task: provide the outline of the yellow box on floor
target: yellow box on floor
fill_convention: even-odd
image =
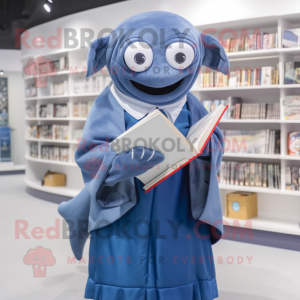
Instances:
[[[229,218],[240,219],[245,220],[257,217],[258,216],[257,201],[257,195],[256,193],[244,192],[233,192],[235,193],[230,193],[226,195],[225,211],[225,216]]]
[[[44,185],[47,186],[65,186],[66,184],[66,175],[61,173],[51,172],[47,172],[47,173],[44,178]]]

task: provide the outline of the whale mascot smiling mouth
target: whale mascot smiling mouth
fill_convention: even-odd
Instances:
[[[189,129],[208,113],[200,101],[190,92],[203,66],[227,75],[229,71],[229,61],[223,48],[217,39],[200,33],[188,20],[169,12],[153,11],[135,15],[123,21],[108,35],[94,40],[90,46],[87,62],[87,77],[94,75],[106,66],[112,81],[96,99],[89,113],[80,142],[75,153],[75,160],[81,170],[85,188],[70,201],[61,203],[58,210],[68,223],[70,230],[70,243],[75,256],[79,261],[82,257],[85,244],[90,234],[89,276],[85,292],[85,298],[100,300],[171,300],[175,299],[190,300],[215,299],[218,295],[212,249],[212,245],[220,239],[223,233],[222,212],[217,176],[223,153],[223,137],[220,129],[216,127],[206,147],[198,157],[145,194],[143,182],[136,178],[159,164],[166,158],[160,152],[144,147],[137,147],[118,155],[108,144],[136,124],[155,109],[159,109],[183,135],[187,136]],[[201,257],[201,263],[188,262],[180,265],[175,262],[182,257]],[[102,264],[105,257],[108,261]]]

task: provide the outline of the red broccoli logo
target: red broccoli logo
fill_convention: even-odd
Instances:
[[[97,178],[98,180],[99,176],[99,172],[97,171],[104,171],[106,168],[102,160],[95,157],[94,157],[90,159],[87,159],[83,166],[83,169],[86,170],[90,171],[91,180],[92,179]]]
[[[46,270],[47,266],[52,266],[56,263],[56,259],[53,255],[51,250],[43,248],[42,246],[39,246],[34,249],[30,249],[24,257],[23,260],[26,265],[32,265],[33,269],[33,277],[46,277]]]
[[[30,59],[27,64],[24,68],[24,73],[27,75],[33,75],[35,82],[35,87],[39,88],[43,88],[47,87],[48,76],[55,76],[57,73],[57,69],[54,65],[53,61],[42,56],[40,56],[34,59]]]

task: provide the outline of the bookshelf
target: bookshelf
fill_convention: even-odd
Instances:
[[[255,229],[295,235],[300,235],[300,191],[291,191],[285,189],[285,166],[300,166],[300,157],[287,155],[287,134],[292,131],[300,131],[299,120],[284,120],[283,99],[289,95],[300,95],[300,84],[284,84],[284,69],[286,61],[300,61],[300,47],[292,48],[282,48],[282,33],[284,29],[296,28],[300,28],[300,23],[297,19],[283,16],[279,16],[269,21],[263,18],[258,19],[257,24],[253,24],[253,20],[241,20],[233,22],[228,22],[212,24],[208,26],[198,26],[199,32],[209,28],[217,29],[216,38],[221,30],[225,28],[230,28],[235,30],[239,36],[242,28],[246,28],[251,35],[255,28],[260,28],[261,32],[278,33],[279,40],[278,48],[274,49],[257,50],[238,52],[231,52],[227,53],[228,57],[233,68],[240,66],[242,70],[246,65],[252,69],[258,66],[274,66],[278,64],[279,74],[279,84],[267,86],[218,87],[200,87],[197,81],[192,89],[195,96],[202,101],[207,100],[226,99],[229,97],[238,97],[242,98],[242,103],[280,103],[280,119],[222,119],[219,125],[220,128],[226,130],[240,130],[276,129],[281,131],[281,154],[267,154],[225,153],[223,157],[223,161],[251,162],[262,163],[271,163],[280,164],[281,170],[281,188],[279,189],[250,186],[239,186],[223,184],[219,184],[220,192],[223,208],[225,205],[225,198],[227,193],[235,191],[255,192],[258,193],[258,218],[251,219],[251,228]],[[234,226],[235,224],[233,219],[224,217],[224,224]],[[238,220],[242,227],[247,227],[247,223],[243,220]],[[228,38],[233,37],[229,35]]]
[[[98,93],[91,93],[89,94],[76,94],[70,95],[56,95],[41,97],[33,97],[25,98],[25,101],[44,100],[59,99],[62,99],[67,98],[65,99],[73,98],[90,97],[96,97],[100,94]]]
[[[80,170],[74,160],[74,155],[77,145],[77,140],[73,135],[73,130],[82,130],[87,118],[79,116],[74,116],[74,106],[80,103],[88,103],[95,100],[109,82],[107,70],[97,73],[91,77],[89,87],[85,78],[85,71],[87,54],[88,48],[68,51],[50,52],[43,56],[55,62],[63,59],[66,65],[64,69],[48,75],[47,80],[47,88],[37,88],[34,96],[26,94],[24,98],[26,107],[29,106],[36,107],[36,116],[32,117],[25,115],[25,121],[27,126],[38,125],[68,125],[68,139],[58,139],[36,138],[30,137],[26,132],[25,141],[26,178],[25,183],[31,188],[50,193],[64,196],[73,197],[79,193],[84,186]],[[67,176],[67,185],[64,187],[46,187],[41,185],[41,181],[48,170],[65,173]],[[39,114],[39,106],[49,104],[67,104],[68,113],[66,117],[41,117]],[[41,150],[43,146],[48,147],[60,147],[67,148],[68,154],[68,161],[51,160],[42,158]],[[53,95],[54,88],[49,90],[50,85],[60,84],[62,82],[66,82],[63,91],[59,94]],[[24,83],[28,88],[34,84],[34,76],[24,74]],[[30,150],[31,144],[35,144],[38,152],[37,158],[30,156]],[[27,56],[22,59],[23,66],[25,67],[29,59],[39,56],[37,54],[33,57]],[[76,88],[80,82],[81,88]],[[97,87],[95,85],[97,80]]]
[[[300,26],[300,13],[292,15],[278,15],[255,18],[243,19],[227,22],[223,22],[197,26],[198,19],[194,17],[193,22],[200,31],[210,28],[215,28],[218,34],[223,28],[233,28],[239,36],[242,28],[246,28],[250,34],[255,28],[260,28],[261,32],[278,33],[278,48],[272,49],[237,52],[227,53],[232,66],[274,66],[278,64],[279,68],[279,84],[267,86],[224,87],[212,88],[199,88],[196,84],[191,91],[200,100],[206,100],[227,99],[227,97],[240,97],[249,103],[272,102],[280,103],[281,119],[261,120],[257,119],[221,120],[219,127],[224,129],[233,130],[240,127],[252,130],[260,129],[281,129],[281,154],[271,155],[240,154],[230,153],[224,154],[224,160],[230,161],[263,162],[273,162],[281,165],[281,189],[276,189],[247,186],[219,185],[222,202],[224,207],[226,193],[237,190],[254,192],[258,192],[259,206],[259,217],[252,220],[253,229],[270,231],[296,235],[300,235],[300,191],[291,191],[285,190],[285,167],[295,165],[300,167],[300,158],[287,155],[287,133],[300,128],[298,120],[292,121],[283,119],[283,98],[288,95],[300,94],[300,85],[284,85],[284,62],[292,60],[300,60],[300,47],[284,49],[281,42],[283,29],[287,29]],[[26,185],[35,189],[50,193],[73,197],[83,188],[81,173],[74,160],[74,153],[76,148],[77,140],[58,140],[36,139],[25,137],[26,147]],[[31,118],[25,117],[26,124],[69,124],[70,137],[73,129],[82,129],[87,118],[75,118],[72,114],[72,108],[74,103],[90,101],[95,99],[100,93],[81,93],[75,94],[70,92],[63,95],[52,95],[46,96],[39,94],[35,97],[23,97],[27,104],[70,103],[70,109],[69,116],[65,118]],[[53,161],[30,157],[29,148],[31,142],[37,143],[39,151],[42,145],[60,145],[69,147],[69,162]],[[54,60],[63,57],[68,57],[69,65],[78,67],[78,71],[84,66],[87,55],[87,49],[76,49],[71,51],[53,50],[42,53],[46,57]],[[41,179],[48,170],[67,173],[67,187],[53,188],[41,186]],[[61,80],[67,80],[70,87],[76,78],[83,78],[85,74],[75,74],[68,70],[63,70],[47,80],[53,80],[57,82]],[[28,55],[29,51],[25,50],[26,54],[22,60],[24,66],[29,59],[38,55]],[[33,82],[33,76],[24,76],[24,84]],[[224,218],[224,224],[234,225],[232,219]],[[106,74],[99,73],[93,76],[106,77]],[[244,221],[240,221],[243,227]]]
[[[26,160],[32,161],[35,162],[43,163],[48,164],[50,163],[54,165],[61,165],[73,167],[77,167],[77,165],[76,163],[68,162],[59,161],[43,159],[36,158],[29,156],[25,156]]]
[[[299,224],[295,221],[291,221],[272,218],[266,218],[256,217],[258,218],[251,219],[251,223],[247,225],[247,221],[243,220],[237,220],[242,228],[252,228],[252,229],[268,231],[282,233],[287,234],[291,234],[299,236],[300,234],[299,228]],[[238,223],[234,223],[233,219],[228,218],[223,216],[223,220],[225,225],[236,226]]]

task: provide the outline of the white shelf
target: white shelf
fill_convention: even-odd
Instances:
[[[222,123],[261,123],[272,124],[279,123],[277,124],[286,123],[292,123],[290,124],[296,123],[300,123],[300,120],[291,120],[271,119],[223,119],[219,122]],[[39,118],[41,117],[35,118],[28,118],[28,117],[24,119],[27,121],[82,121],[80,122],[88,120],[86,119],[88,118],[78,117],[71,117],[55,118],[57,117],[49,118]]]
[[[223,157],[243,158],[253,158],[270,159],[279,159],[280,157],[280,155],[278,154],[267,154],[243,153],[224,153]]]
[[[64,48],[59,49],[61,50],[55,50],[49,53],[47,53],[47,56],[64,56],[68,55],[70,52],[78,50],[76,49],[65,50]],[[26,55],[21,58],[21,61],[28,61],[30,59],[34,59],[40,56],[40,54],[35,54],[37,55],[32,56],[34,55]]]
[[[39,118],[25,118],[26,121],[86,121],[87,119],[88,118],[83,118],[69,117],[65,117],[59,118],[55,117],[51,118],[43,118],[37,117]]]
[[[300,160],[300,156],[296,156],[286,155],[281,155],[280,158],[286,160]]]
[[[284,84],[279,86],[281,87],[279,88],[286,89],[300,89],[300,84]]]
[[[277,85],[261,86],[253,86],[233,87],[219,87],[199,88],[193,88],[192,87],[191,92],[202,92],[221,91],[233,91],[252,90],[266,90],[275,89],[273,90],[280,89],[300,89],[300,84],[285,84],[281,85]]]
[[[78,167],[76,163],[67,162],[51,160],[43,159],[36,158],[28,156],[25,156],[25,159],[31,161],[42,163],[58,165],[61,165],[73,167]]]
[[[56,95],[52,96],[38,97],[33,97],[25,98],[25,101],[41,100],[55,99],[68,98],[70,97],[69,93],[68,95]]]
[[[295,221],[291,221],[278,219],[275,219],[259,217],[247,220],[239,220],[228,218],[224,216],[223,219],[223,224],[233,226],[238,224],[239,223],[242,229],[243,228],[247,228],[266,231],[282,233],[285,234],[300,235],[300,230],[299,223]]]
[[[228,190],[234,190],[250,192],[263,193],[276,194],[280,194],[282,190],[278,189],[264,188],[261,187],[247,186],[231,185],[219,184],[219,188],[221,189]]]
[[[225,120],[221,120],[220,123],[265,123],[269,124],[277,123],[281,123],[281,120],[279,119],[223,119]]]
[[[283,48],[279,50],[279,53],[293,54],[300,55],[300,47],[294,47],[292,48]]]
[[[286,160],[300,160],[300,156],[283,155],[277,154],[264,154],[238,153],[224,153],[223,157],[243,158],[247,158],[266,159],[270,159],[275,160],[273,159]]]
[[[300,123],[300,120],[281,120],[281,123]]]
[[[195,92],[220,91],[233,91],[240,90],[238,91],[245,90],[263,90],[268,89],[266,90],[273,89],[279,89],[280,87],[280,85],[275,85],[263,86],[259,85],[261,86],[251,86],[233,87],[218,87],[200,88],[192,88],[191,92]]]
[[[44,100],[57,99],[67,98],[76,97],[95,97],[99,96],[100,93],[88,93],[86,94],[73,94],[61,95],[57,95],[41,97],[37,97],[25,98],[25,101]]]
[[[283,189],[261,188],[263,187],[246,186],[232,185],[219,184],[219,188],[225,190],[232,190],[249,192],[262,193],[272,194],[285,195],[295,196],[300,197],[300,191],[291,191]]]
[[[70,71],[68,70],[63,70],[65,71],[60,71],[56,73],[49,73],[45,75],[50,76],[51,76],[55,75],[53,76],[69,75],[70,73]],[[24,76],[23,79],[27,81],[28,80],[34,80],[34,76],[33,75],[31,76]]]
[[[25,138],[26,141],[41,142],[55,143],[68,144],[77,144],[77,141],[71,140],[63,140],[49,139],[45,139],[29,138]]]
[[[34,189],[49,193],[60,195],[64,196],[73,197],[77,196],[79,194],[81,190],[73,189],[66,187],[55,187],[43,186],[41,185],[41,181],[35,181],[27,179],[24,179],[25,184],[30,187]]]
[[[277,55],[280,53],[280,49],[272,48],[274,49],[263,49],[259,50],[247,51],[231,52],[227,53],[227,55],[229,59],[241,58],[245,58],[254,57],[252,58],[259,57],[265,57]]]
[[[268,124],[281,123],[292,123],[290,124],[296,123],[300,123],[300,120],[291,120],[271,119],[223,119],[219,122],[222,123],[264,123]],[[71,117],[55,118],[57,117],[49,118],[28,118],[28,117],[24,119],[27,121],[86,121],[87,119],[88,118],[78,117]]]
[[[281,53],[291,54],[300,55],[300,47],[296,47],[294,48],[281,48],[265,49],[249,51],[229,52],[227,55],[229,59],[242,58],[246,58],[244,59],[250,58],[263,57],[268,58],[268,56],[272,57],[273,59],[274,55],[278,55]]]

